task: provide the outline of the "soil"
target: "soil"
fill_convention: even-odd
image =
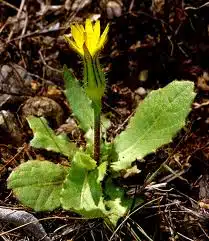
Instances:
[[[209,92],[209,2],[201,0],[140,0],[94,0],[34,0],[0,0],[0,131],[0,208],[25,211],[43,225],[43,233],[47,236],[40,239],[33,231],[33,227],[25,228],[21,219],[17,222],[0,212],[0,240],[61,240],[151,240],[160,241],[189,240],[202,241],[209,240]],[[109,230],[101,220],[86,220],[73,213],[60,210],[48,213],[36,213],[20,204],[6,187],[7,178],[13,169],[29,159],[41,159],[65,161],[59,155],[31,148],[29,144],[32,134],[25,117],[30,114],[46,117],[53,128],[67,132],[71,138],[82,138],[79,130],[74,131],[64,128],[67,120],[74,124],[72,114],[64,95],[64,84],[62,76],[62,69],[64,64],[73,70],[79,80],[82,75],[82,64],[79,58],[68,46],[62,35],[70,32],[70,23],[83,22],[88,17],[101,20],[102,29],[110,22],[110,30],[108,40],[100,58],[108,79],[106,94],[103,100],[103,112],[111,119],[111,126],[108,131],[108,139],[110,140],[126,127],[127,121],[134,112],[136,107],[150,91],[164,86],[176,79],[181,80],[185,79],[195,82],[196,98],[184,129],[180,131],[171,144],[164,146],[155,153],[147,156],[145,162],[136,164],[142,171],[139,175],[128,178],[124,184],[127,189],[127,194],[136,199],[141,196],[147,201],[129,218],[121,219],[118,227],[115,231]],[[160,168],[154,179],[155,188],[151,188],[145,181]],[[169,166],[174,172],[168,171]]]

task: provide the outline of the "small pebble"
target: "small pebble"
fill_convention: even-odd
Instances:
[[[135,93],[141,96],[144,96],[148,93],[147,92],[143,87],[139,87],[139,88],[135,90]]]

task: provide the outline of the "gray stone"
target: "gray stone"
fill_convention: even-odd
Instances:
[[[51,118],[56,121],[57,126],[59,126],[63,123],[64,113],[61,107],[58,103],[51,99],[47,97],[42,97],[38,96],[36,97],[32,97],[28,99],[25,103],[22,108],[22,115],[26,117],[32,115],[40,117],[42,116],[47,118],[47,117]]]
[[[25,69],[20,66],[15,64],[10,64],[12,65],[4,65],[0,67],[0,94],[1,92],[0,99],[0,108],[3,108],[5,104],[14,104],[23,101],[23,100],[27,98],[25,97],[32,94],[31,85],[32,78],[31,77],[27,72]]]
[[[23,140],[22,131],[20,127],[14,114],[9,111],[3,110],[1,111],[0,112],[0,132],[4,134],[1,137],[1,139],[5,141],[7,143],[12,143],[16,145],[20,145],[23,144]]]
[[[108,1],[106,7],[107,15],[109,19],[113,19],[115,17],[120,17],[122,13],[122,2],[118,1]]]

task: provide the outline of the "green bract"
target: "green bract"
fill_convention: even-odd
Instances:
[[[95,102],[100,101],[104,94],[106,85],[105,84],[105,78],[104,73],[101,68],[99,61],[99,58],[97,54],[92,57],[86,47],[84,47],[84,85],[85,91],[88,96],[91,100]]]

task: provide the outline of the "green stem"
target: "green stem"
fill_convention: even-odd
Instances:
[[[99,164],[100,156],[100,135],[101,119],[101,103],[97,103],[93,102],[94,112],[94,159],[97,163],[98,164]]]

